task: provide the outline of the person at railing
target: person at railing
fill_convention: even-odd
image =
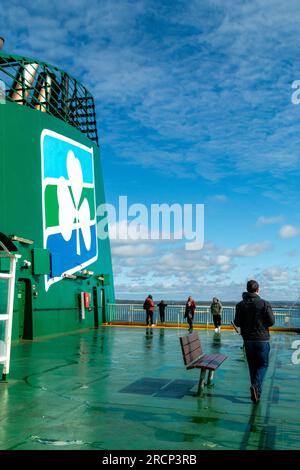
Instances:
[[[157,303],[157,305],[159,309],[160,318],[160,322],[163,323],[165,322],[165,310],[167,306],[167,305],[162,299],[158,305]]]
[[[210,309],[211,313],[213,317],[213,322],[215,327],[215,331],[216,333],[220,333],[221,325],[221,321],[222,305],[218,298],[214,297],[213,296],[212,304],[211,302]]]
[[[152,327],[154,326],[153,321],[153,315],[155,307],[155,306],[152,295],[148,295],[148,296],[145,300],[143,307],[146,311],[146,325]]]
[[[184,318],[186,318],[189,326],[189,333],[192,332],[193,328],[193,320],[196,307],[196,305],[192,297],[190,296],[189,296],[186,303],[185,310]]]
[[[275,323],[274,317],[270,303],[262,299],[259,295],[259,285],[254,279],[247,282],[247,292],[243,292],[243,300],[236,305],[236,311],[234,320],[234,324],[240,328],[244,343],[250,376],[251,383],[250,390],[252,403],[258,403],[262,390],[262,384],[268,367],[270,347],[269,341],[270,337],[269,332],[269,327]]]

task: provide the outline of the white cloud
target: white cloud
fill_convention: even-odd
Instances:
[[[203,249],[197,252],[190,252],[175,243],[167,246],[161,241],[147,241],[136,254],[134,244],[127,245],[125,252],[121,244],[117,241],[117,255],[113,257],[117,295],[122,296],[127,290],[127,294],[140,292],[141,296],[144,290],[155,290],[161,294],[167,295],[171,298],[183,298],[187,289],[195,295],[200,291],[202,298],[207,299],[220,293],[228,298],[238,298],[239,293],[244,287],[245,279],[241,279],[241,284],[236,283],[234,291],[230,286],[235,283],[233,281],[235,270],[242,263],[241,258],[246,257],[254,257],[273,248],[269,242],[264,242],[260,244],[246,244],[230,250],[222,249],[211,243],[205,244]],[[136,256],[140,253],[141,257],[138,266],[132,257],[135,253]],[[145,246],[151,247],[152,251],[149,255]]]
[[[280,215],[278,216],[269,216],[271,217],[262,216],[258,217],[256,224],[259,226],[266,225],[277,224],[283,222],[284,217]]]
[[[131,262],[133,258],[128,258],[123,250],[121,245],[118,246],[117,252],[118,256],[113,256],[113,262],[115,275],[116,287],[117,292],[124,289],[126,292],[125,285],[129,293],[133,289],[143,291],[154,287],[162,293],[165,291],[167,285],[169,290],[175,297],[179,295],[187,289],[197,291],[201,283],[201,289],[212,281],[209,281],[210,276],[221,279],[225,279],[226,273],[235,266],[229,256],[221,254],[219,249],[215,246],[211,244],[205,245],[203,249],[197,252],[190,252],[177,245],[169,246],[168,251],[161,242],[155,244],[149,241],[146,245],[152,247],[153,251],[149,257],[147,250],[143,246],[140,250],[141,256],[139,264]],[[130,255],[134,255],[135,251],[135,245],[129,245],[126,249]],[[145,256],[141,255],[145,249]]]
[[[272,249],[272,245],[270,242],[266,241],[265,242],[252,244],[245,244],[241,245],[235,249],[230,249],[225,251],[232,256],[241,257],[254,257],[259,255],[265,252],[273,250]]]
[[[299,251],[295,249],[292,249],[285,253],[286,255],[286,256],[294,258],[298,256],[299,255]]]
[[[218,202],[222,202],[224,203],[228,201],[228,197],[226,195],[222,194],[217,194],[213,196],[212,195],[212,199]]]
[[[228,264],[230,261],[230,257],[226,255],[218,255],[217,258],[217,264],[220,265],[228,265]]]
[[[290,106],[288,86],[291,80],[297,78],[298,30],[300,11],[298,1],[292,0],[286,5],[278,0],[245,2],[227,1],[201,2],[194,0],[159,6],[150,1],[133,2],[128,0],[91,0],[87,9],[85,0],[24,1],[4,0],[0,15],[3,33],[7,37],[6,48],[11,52],[38,56],[70,71],[87,85],[95,95],[102,127],[101,140],[113,147],[118,159],[141,166],[155,168],[166,175],[190,178],[201,177],[214,181],[226,176],[270,172],[277,177],[299,171],[298,137],[300,128],[297,106]],[[150,133],[153,139],[145,139],[145,132]],[[162,22],[166,27],[161,29]]]
[[[283,239],[296,237],[299,236],[300,236],[300,228],[292,225],[286,225],[282,226],[278,233],[279,237]]]
[[[266,283],[267,282],[271,282],[276,283],[278,284],[278,288],[280,288],[280,287],[278,283],[287,281],[289,276],[288,271],[278,267],[273,267],[271,268],[265,269],[262,274],[265,278]]]
[[[139,244],[137,243],[130,245],[112,246],[112,254],[113,256],[124,257],[137,257],[148,256],[154,253],[154,251],[155,251],[153,247],[146,244]]]
[[[289,266],[277,266],[279,265],[257,270],[253,277],[259,282],[261,290],[261,296],[270,300],[281,300],[294,301],[299,298],[299,268]]]

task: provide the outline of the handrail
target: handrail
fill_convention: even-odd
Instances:
[[[7,254],[11,254],[10,253],[6,246],[0,241],[0,245],[2,249],[6,254],[7,257]]]
[[[132,303],[112,303],[107,305],[107,322],[112,323],[145,324],[145,311],[142,304]],[[300,329],[300,306],[292,308],[274,307],[273,310],[276,320],[274,328],[293,329]],[[178,325],[185,322],[184,315],[185,305],[172,304],[168,304],[165,313],[165,324],[174,325]],[[195,310],[194,325],[206,325],[207,327],[213,324],[213,318],[208,304],[204,306],[200,306]],[[223,306],[222,319],[222,324],[230,326],[235,314],[235,305]],[[159,325],[158,306],[155,306],[154,322]]]

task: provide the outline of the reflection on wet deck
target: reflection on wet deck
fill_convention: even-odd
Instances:
[[[186,331],[176,329],[104,327],[100,329],[15,345],[12,350],[12,367],[8,385],[0,385],[0,449],[175,449],[189,450],[202,449],[298,449],[300,430],[300,400],[298,388],[300,376],[300,365],[293,365],[291,361],[293,340],[298,339],[299,335],[283,333],[273,333],[270,364],[265,383],[261,403],[255,406],[250,402],[248,372],[239,336],[230,331],[222,331],[221,338],[212,331],[199,331],[205,352],[220,352],[230,357],[216,372],[214,386],[206,388],[204,398],[194,396],[197,386],[199,370],[186,371],[184,367],[178,338]]]

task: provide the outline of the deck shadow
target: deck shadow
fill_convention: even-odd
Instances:
[[[191,390],[197,383],[197,381],[191,380],[183,380],[179,379],[175,380],[170,379],[150,378],[144,377],[139,379],[118,391],[121,393],[130,393],[142,395],[151,395],[155,397],[164,398],[175,398],[179,399],[184,397],[186,395],[193,395]]]

